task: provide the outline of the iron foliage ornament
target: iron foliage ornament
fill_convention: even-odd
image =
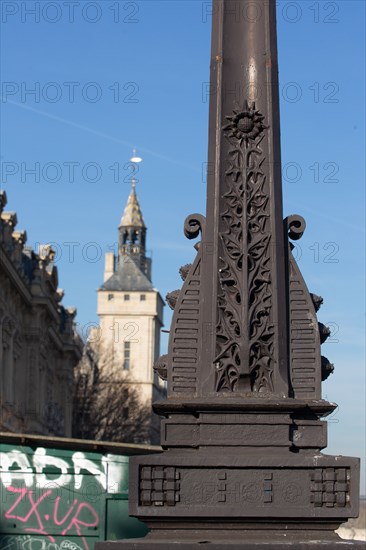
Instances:
[[[216,373],[216,391],[236,391],[273,392],[273,347],[274,330],[271,322],[272,294],[270,272],[270,247],[271,235],[269,223],[269,191],[265,173],[262,168],[265,159],[261,145],[268,127],[263,123],[264,117],[255,107],[255,103],[250,104],[246,101],[242,110],[237,106],[232,115],[225,118],[230,122],[223,127],[224,134],[229,143],[228,158],[228,167],[225,173],[227,191],[223,196],[221,213],[222,225],[219,235],[220,241],[220,258],[218,302]],[[249,349],[247,349],[241,333],[246,328],[248,332]],[[246,242],[246,254],[242,244]]]

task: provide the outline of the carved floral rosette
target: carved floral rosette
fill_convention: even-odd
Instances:
[[[228,122],[223,128],[224,135],[229,143],[227,161],[228,165],[225,175],[225,188],[220,215],[221,223],[219,231],[219,256],[220,264],[219,275],[216,353],[215,361],[216,371],[216,391],[273,392],[273,359],[274,329],[271,319],[272,295],[270,265],[270,247],[271,235],[270,231],[269,192],[267,179],[263,167],[265,159],[261,145],[265,135],[264,131],[267,127],[263,123],[264,118],[253,104],[244,103],[244,109],[236,108],[233,115],[225,117]]]

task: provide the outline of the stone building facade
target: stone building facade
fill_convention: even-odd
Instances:
[[[106,254],[105,263],[104,282],[98,291],[98,313],[100,320],[99,332],[101,355],[101,367],[124,372],[125,387],[131,386],[137,392],[141,404],[150,407],[152,403],[165,395],[165,385],[153,371],[154,361],[159,357],[160,341],[160,331],[163,324],[163,309],[164,303],[160,295],[151,282],[151,259],[146,256],[146,235],[147,229],[144,221],[133,181],[131,191],[119,226],[118,257],[111,253]],[[159,443],[159,417],[152,413],[151,424],[147,429],[149,433],[148,440],[153,443]]]
[[[7,202],[6,193],[0,190],[0,400],[0,431],[62,436],[71,436],[71,428],[73,369],[80,359],[82,352],[81,342],[74,329],[75,308],[65,308],[61,303],[63,292],[58,286],[58,275],[57,268],[54,264],[54,252],[50,246],[43,246],[38,254],[26,245],[26,232],[16,230],[17,216],[15,212],[3,212]]]

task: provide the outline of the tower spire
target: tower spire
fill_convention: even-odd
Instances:
[[[150,263],[146,257],[146,228],[138,198],[136,192],[136,186],[137,180],[135,175],[138,170],[138,164],[142,162],[142,158],[136,155],[136,149],[133,149],[133,155],[130,160],[134,168],[131,180],[131,190],[119,226],[119,243],[118,264],[120,267],[127,257],[134,261],[144,274],[150,278]]]

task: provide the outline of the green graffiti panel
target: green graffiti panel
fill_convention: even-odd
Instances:
[[[139,537],[147,532],[145,525],[137,520],[128,516],[128,457],[114,454],[39,447],[34,448],[1,444],[0,452],[0,550],[93,550],[95,542],[100,540]]]
[[[136,533],[139,532],[138,536],[142,537],[146,535],[149,529],[137,519],[129,517],[128,512],[128,500],[123,500],[112,499],[107,500],[106,515],[106,540],[117,540],[137,537]]]

